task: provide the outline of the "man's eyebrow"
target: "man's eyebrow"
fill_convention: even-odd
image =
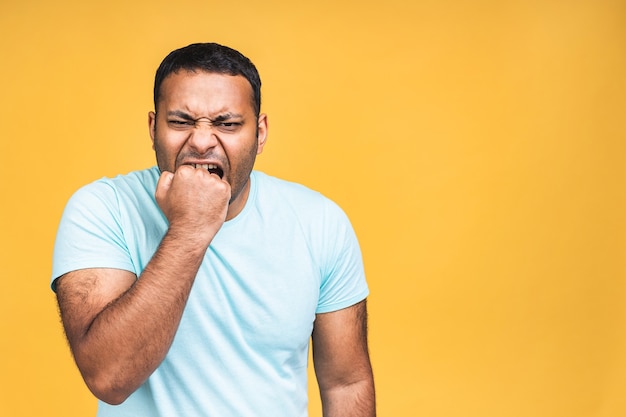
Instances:
[[[192,121],[194,120],[192,116],[185,112],[180,110],[176,110],[172,111],[168,111],[167,113],[167,116],[173,116],[178,117],[182,119]]]
[[[240,119],[244,117],[240,114],[228,112],[223,114],[215,116],[215,117],[211,119],[211,123],[222,122],[232,119]]]
[[[216,116],[210,119],[212,123],[218,123],[223,122],[227,120],[234,119],[239,119],[243,118],[243,115],[237,113],[227,112]],[[190,121],[194,121],[198,120],[193,117],[189,114],[181,110],[174,110],[166,112],[168,117],[177,117],[186,120]]]

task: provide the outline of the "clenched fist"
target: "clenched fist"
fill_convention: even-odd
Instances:
[[[181,165],[174,173],[163,171],[157,185],[155,196],[158,204],[168,220],[170,232],[180,233],[184,238],[196,240],[200,243],[209,243],[225,221],[232,189],[229,184],[218,176],[202,168],[197,168],[187,165]]]

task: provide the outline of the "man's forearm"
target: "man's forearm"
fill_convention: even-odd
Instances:
[[[373,378],[368,378],[348,385],[338,386],[321,392],[322,405],[324,417],[376,417],[375,392]]]

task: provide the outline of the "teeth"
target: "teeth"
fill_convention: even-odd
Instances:
[[[205,169],[206,170],[213,169],[217,169],[217,165],[213,164],[192,164],[196,169],[199,168]]]

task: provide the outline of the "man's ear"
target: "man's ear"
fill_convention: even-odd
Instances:
[[[148,114],[149,133],[152,141],[152,147],[154,151],[155,130],[156,128],[156,114],[154,111],[150,111]]]
[[[260,114],[258,119],[257,132],[257,138],[258,144],[257,155],[262,153],[265,144],[267,139],[268,131],[268,120],[266,114]]]

